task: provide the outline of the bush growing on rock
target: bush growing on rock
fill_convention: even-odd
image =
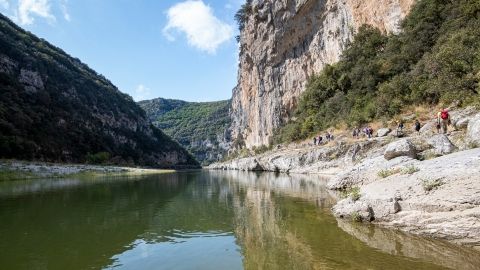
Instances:
[[[428,192],[437,188],[444,184],[445,183],[441,180],[443,179],[423,179],[422,182],[423,189],[427,192]]]
[[[358,187],[352,187],[347,189],[346,189],[342,191],[342,195],[341,197],[345,198],[349,198],[353,200],[351,201],[356,201],[360,199],[361,195],[360,192],[360,188]]]
[[[403,174],[412,174],[417,172],[421,170],[419,168],[414,166],[415,165],[411,165],[409,166],[408,166],[402,169],[401,172]]]
[[[276,143],[306,138],[330,126],[343,122],[350,126],[363,124],[374,120],[392,116],[398,113],[408,105],[449,103],[462,97],[459,104],[480,103],[479,87],[480,61],[479,53],[480,49],[480,6],[477,0],[444,1],[440,0],[419,0],[402,24],[402,32],[397,35],[383,36],[379,30],[366,26],[362,26],[352,42],[344,52],[339,62],[325,67],[321,73],[311,77],[304,92],[300,98],[298,107],[295,113],[295,119],[276,132]]]
[[[351,215],[351,220],[355,222],[362,222],[362,216],[357,212],[353,212]]]
[[[389,169],[385,169],[381,170],[377,173],[378,176],[382,178],[386,178],[392,175],[396,174],[400,172],[400,169],[398,168],[393,168]]]

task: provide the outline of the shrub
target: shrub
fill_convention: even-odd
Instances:
[[[404,174],[412,174],[417,172],[421,170],[417,167],[416,167],[412,164],[413,165],[406,166],[406,167],[402,169],[401,173]]]
[[[422,182],[423,189],[428,192],[439,187],[445,183],[441,180],[443,179],[423,179]]]
[[[360,192],[360,188],[358,187],[353,187],[350,192],[350,198],[354,201],[355,201],[359,200],[361,196]]]
[[[360,188],[358,187],[352,187],[347,189],[346,189],[341,192],[341,197],[344,198],[350,198],[354,201],[355,201],[359,200],[361,196],[360,192]]]
[[[398,168],[393,168],[389,169],[384,169],[380,170],[377,174],[380,178],[386,178],[392,175],[399,173],[401,170]]]
[[[106,152],[99,152],[95,154],[93,154],[87,153],[86,157],[85,158],[87,163],[92,164],[105,164],[110,158],[110,153]]]
[[[250,16],[251,15],[253,11],[252,6],[251,4],[252,0],[247,0],[246,3],[244,3],[236,13],[234,16],[234,18],[236,21],[238,25],[240,31],[242,31],[244,29],[246,21],[247,21],[249,15]]]
[[[351,220],[354,222],[362,222],[363,219],[362,218],[359,212],[353,212],[351,215]]]

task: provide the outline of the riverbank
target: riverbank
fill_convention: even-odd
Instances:
[[[452,127],[448,134],[437,134],[434,121],[425,122],[419,133],[407,132],[400,138],[390,130],[379,130],[376,138],[353,141],[346,136],[337,136],[336,141],[322,146],[314,146],[306,144],[293,144],[286,146],[278,146],[274,149],[260,155],[241,158],[211,165],[209,169],[232,170],[269,171],[289,173],[318,174],[329,175],[328,189],[342,190],[346,197],[338,202],[332,209],[335,216],[339,218],[369,222],[419,235],[447,240],[459,244],[480,247],[480,147],[480,114],[471,107],[451,112]]]
[[[175,172],[175,170],[168,170],[137,168],[101,165],[68,164],[37,162],[33,162],[13,160],[0,160],[0,181],[19,180],[29,179],[52,178],[81,177],[80,176],[87,177],[125,175],[142,175],[168,173]]]

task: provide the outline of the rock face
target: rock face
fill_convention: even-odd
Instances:
[[[327,64],[337,62],[347,43],[351,40],[356,30],[363,24],[370,24],[385,32],[399,32],[399,22],[405,17],[415,0],[328,0],[324,1],[312,0],[255,0],[251,3],[253,12],[247,18],[240,36],[240,64],[237,87],[233,90],[232,107],[232,137],[245,142],[248,148],[269,143],[274,130],[289,119],[297,104],[298,97],[304,90],[308,77],[320,71]]]
[[[467,139],[468,141],[476,146],[480,146],[480,114],[478,114],[470,120],[468,124],[467,135]]]
[[[478,112],[477,111],[474,107],[469,107],[462,109],[452,112],[450,116],[451,118],[452,125],[458,130],[459,129],[466,129],[468,126],[470,120],[476,116],[474,115]]]
[[[416,149],[414,145],[412,144],[410,140],[406,139],[400,139],[402,140],[395,141],[388,145],[385,151],[384,155],[385,159],[390,160],[397,157],[404,156],[415,158],[416,156]]]

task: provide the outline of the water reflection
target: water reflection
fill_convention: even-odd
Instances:
[[[5,269],[245,269],[442,269],[447,268],[478,269],[478,252],[435,241],[426,240],[367,226],[355,226],[347,222],[337,222],[329,212],[336,199],[325,187],[325,179],[311,176],[296,176],[223,171],[213,172],[200,171],[143,177],[82,180],[46,180],[38,182],[13,182],[0,184],[0,268]]]
[[[371,226],[367,226],[350,222],[339,220],[338,224],[341,229],[363,242],[369,246],[395,256],[403,256],[411,258],[421,259],[427,261],[453,269],[473,270],[480,269],[480,253],[470,248],[457,246],[449,243],[437,241],[433,242],[427,239],[413,236],[391,230]]]

